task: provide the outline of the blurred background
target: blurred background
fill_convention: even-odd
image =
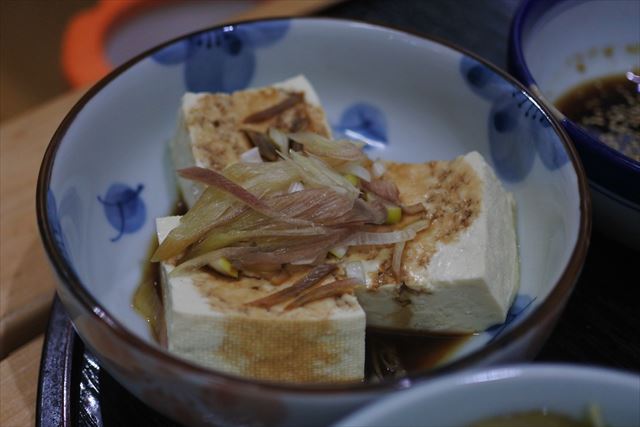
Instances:
[[[84,8],[92,7],[96,0],[1,0],[0,5],[0,120],[1,122],[68,90],[69,86],[63,75],[60,60],[62,34],[69,18]]]
[[[5,121],[73,88],[87,87],[113,68],[139,53],[161,42],[191,31],[227,21],[253,19],[274,16],[310,14],[339,2],[341,0],[0,0],[0,121]]]

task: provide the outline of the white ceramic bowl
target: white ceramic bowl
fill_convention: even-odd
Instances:
[[[54,136],[43,161],[37,193],[39,226],[45,246],[59,279],[58,292],[81,338],[107,369],[122,384],[150,406],[186,424],[324,425],[369,400],[428,376],[479,365],[532,358],[543,343],[562,310],[584,262],[590,231],[590,205],[584,175],[564,132],[538,100],[503,72],[475,57],[438,42],[397,31],[355,22],[329,19],[296,19],[251,22],[211,29],[170,42],[127,63],[93,87],[71,111]],[[132,310],[131,297],[140,279],[154,232],[154,218],[167,215],[176,201],[176,186],[166,143],[173,135],[180,98],[185,91],[227,91],[268,84],[303,72],[318,91],[335,131],[361,135],[370,142],[370,155],[405,161],[447,160],[475,149],[483,154],[518,201],[517,227],[521,262],[521,288],[507,321],[471,338],[446,358],[438,369],[375,384],[296,386],[254,381],[202,368],[166,352],[151,339],[145,321]]]
[[[616,74],[622,74],[640,67],[640,2],[633,0],[576,0],[572,1],[524,0],[515,14],[512,25],[509,46],[509,70],[545,102],[550,105],[570,89],[588,80]],[[605,234],[640,251],[640,163],[603,143],[595,136],[565,117],[562,113],[551,108],[574,142],[586,170],[593,199],[594,211],[594,226]]]
[[[433,427],[464,427],[488,418],[503,416],[532,411],[548,411],[581,420],[590,404],[597,406],[607,426],[618,427],[631,427],[640,425],[640,376],[606,369],[582,366],[534,364],[507,366],[493,369],[472,371],[447,376],[418,385],[411,390],[399,392],[390,397],[375,402],[338,423],[334,427],[399,427],[410,426]]]

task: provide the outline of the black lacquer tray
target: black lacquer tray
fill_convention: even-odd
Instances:
[[[535,361],[577,363],[640,371],[640,322],[638,265],[640,254],[627,249],[601,235],[594,233],[584,269],[571,298],[552,335]],[[54,302],[44,344],[37,402],[37,425],[43,427],[64,426],[177,426],[181,425],[158,414],[130,394],[102,369],[93,355],[88,352],[74,330],[58,298]],[[443,38],[476,53],[505,69],[508,31],[511,17],[518,4],[516,0],[352,0],[323,11],[320,15],[358,19]]]

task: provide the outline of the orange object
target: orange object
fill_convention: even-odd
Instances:
[[[146,10],[163,6],[169,3],[188,5],[188,2],[213,4],[220,7],[221,13],[225,9],[224,4],[229,2],[217,2],[213,0],[198,2],[191,0],[98,0],[94,6],[75,15],[70,21],[63,36],[61,62],[64,76],[72,87],[82,87],[93,83],[103,77],[114,68],[115,64],[111,63],[106,50],[112,31],[117,31],[116,27],[133,16],[138,15]],[[216,18],[213,13],[211,22],[223,22],[230,19],[239,21],[253,19],[282,16],[296,16],[308,14],[342,0],[256,0],[257,4],[242,12],[235,9],[231,16],[221,14]],[[174,33],[171,37],[179,35]]]
[[[104,47],[107,39],[108,33],[112,27],[120,21],[145,9],[172,0],[100,0],[95,7],[81,12],[74,16],[67,27],[63,36],[62,55],[61,61],[64,74],[70,84],[74,87],[84,86],[92,83],[104,76],[113,68],[105,55]]]

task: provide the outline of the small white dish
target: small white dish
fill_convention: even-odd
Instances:
[[[586,171],[593,200],[594,226],[608,236],[636,250],[640,250],[640,162],[601,142],[596,135],[586,130],[563,115],[552,105],[566,92],[589,80],[614,75],[621,75],[640,68],[640,2],[632,0],[576,0],[570,1],[524,0],[514,15],[509,39],[509,71],[550,107],[573,141]]]
[[[387,398],[376,401],[336,424],[334,427],[401,427],[408,426],[435,427],[465,427],[486,419],[533,411],[544,411],[564,415],[578,420],[583,419],[589,406],[596,405],[606,425],[614,427],[631,427],[640,425],[640,375],[600,368],[571,365],[536,364],[508,366],[485,370],[460,373],[425,382],[409,390],[398,392]]]

